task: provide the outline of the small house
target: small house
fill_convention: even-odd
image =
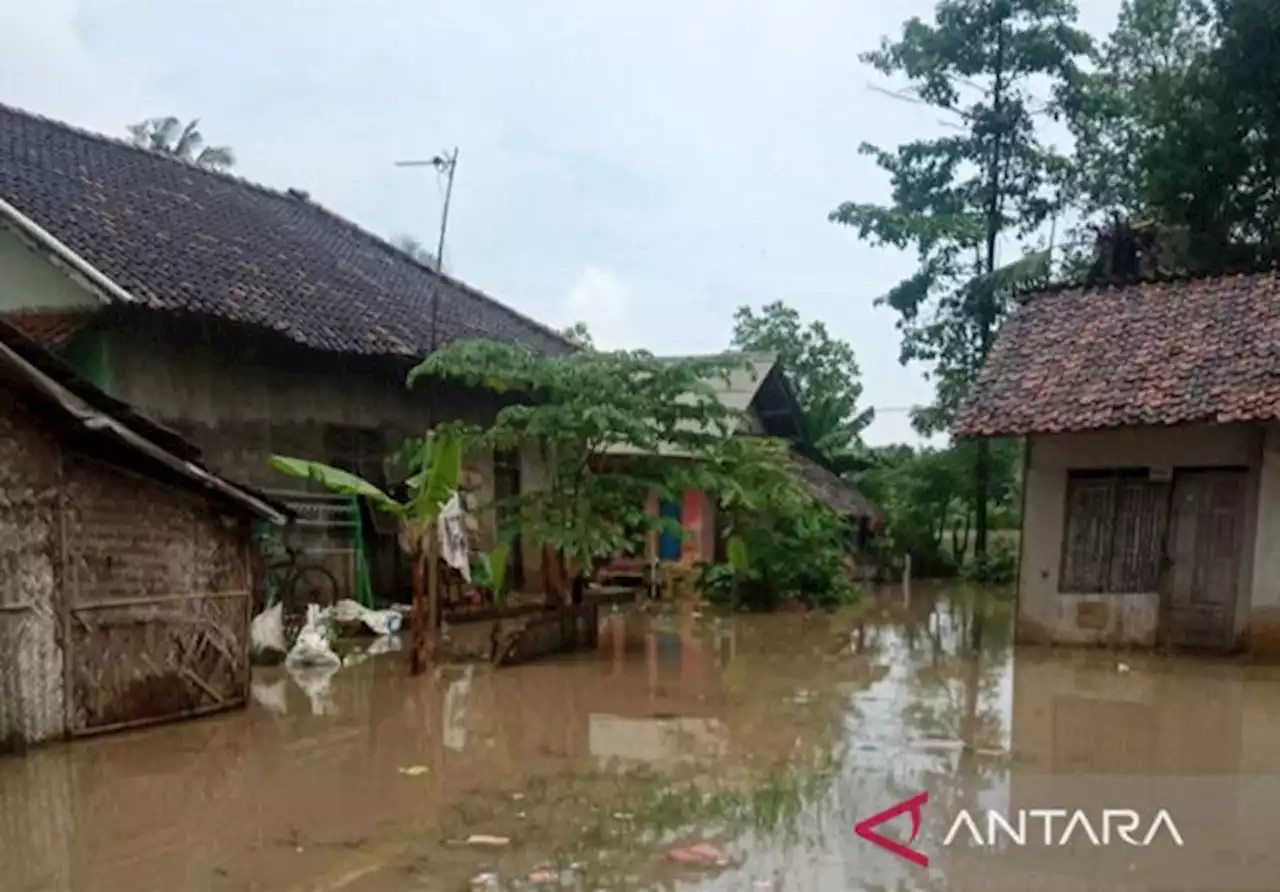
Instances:
[[[1026,445],[1016,634],[1020,641],[1177,647],[1280,653],[1280,273],[1264,272],[1088,288],[1062,288],[1027,295],[1005,324],[953,432],[959,436],[1024,438]]]
[[[51,739],[106,731],[244,706],[249,692],[250,553],[252,519],[284,524],[287,513],[264,496],[212,473],[201,464],[199,450],[178,435],[101,392],[7,324],[0,322],[0,752]]]
[[[407,590],[410,570],[397,545],[395,528],[377,515],[269,469],[271,454],[287,454],[339,466],[386,488],[397,485],[399,472],[385,461],[408,437],[421,436],[432,421],[482,420],[498,408],[494,395],[458,387],[405,386],[406,373],[435,347],[470,337],[520,344],[541,353],[562,354],[577,349],[558,334],[470,285],[433,269],[321,205],[302,190],[279,191],[0,104],[0,315],[57,354],[105,392],[138,408],[200,446],[211,468],[275,493],[302,515],[289,535],[313,560],[326,563],[348,596],[355,596],[360,566],[367,568],[371,591],[389,598]],[[469,455],[468,476],[479,499],[541,485],[546,473],[536,449],[508,456]],[[536,587],[542,558],[531,542],[522,554],[526,580]],[[491,537],[490,515],[481,516],[478,540],[483,548]]]
[[[878,508],[851,484],[825,466],[805,436],[803,419],[794,389],[776,355],[765,353],[742,353],[742,365],[730,374],[708,382],[725,408],[741,414],[743,420],[737,436],[759,436],[776,438],[790,443],[790,457],[798,482],[817,500],[848,521],[851,556],[864,548],[883,522]],[[635,580],[642,578],[653,563],[691,566],[700,562],[724,560],[723,538],[717,527],[717,505],[702,491],[689,491],[672,500],[651,496],[648,512],[678,521],[682,532],[665,531],[652,536],[645,555],[617,556],[602,571],[606,578]],[[625,460],[626,454],[635,454],[630,447],[618,447],[610,456]]]

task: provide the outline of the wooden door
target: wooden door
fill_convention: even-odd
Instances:
[[[1166,582],[1165,640],[1173,646],[1225,650],[1232,645],[1243,532],[1247,472],[1234,470],[1179,472],[1174,481],[1167,551],[1169,566]]]

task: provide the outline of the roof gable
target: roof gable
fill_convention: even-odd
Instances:
[[[1280,276],[1274,271],[1253,274],[1207,277],[1115,287],[1066,289],[1032,295],[1003,326],[969,401],[959,415],[953,431],[957,436],[1018,436],[1127,426],[1280,421]]]
[[[542,352],[569,352],[574,348],[557,333],[459,281],[423,266],[392,246],[306,198],[269,189],[0,104],[0,198],[142,304],[154,310],[204,314],[274,330],[308,347],[347,353],[422,355],[431,348],[431,297],[439,295],[439,342],[479,337],[524,345]]]

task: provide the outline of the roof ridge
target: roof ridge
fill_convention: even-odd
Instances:
[[[1244,268],[1194,272],[1168,273],[1117,279],[1110,279],[1092,283],[1080,281],[1063,281],[1040,287],[1028,288],[1015,294],[1015,299],[1020,303],[1027,303],[1041,296],[1062,294],[1068,292],[1117,292],[1147,285],[1166,285],[1247,277],[1256,278],[1280,273],[1280,265],[1273,264],[1250,269]]]
[[[149,158],[178,165],[192,171],[280,199],[314,209],[346,227],[402,260],[412,263],[428,273],[491,305],[517,320],[540,329],[570,346],[577,348],[576,344],[565,337],[562,333],[466,283],[442,271],[425,264],[393,245],[389,241],[313,199],[308,195],[304,198],[293,194],[297,187],[281,190],[227,171],[202,167],[192,161],[136,145],[132,141],[91,130],[5,103],[0,101],[0,110],[64,130],[79,137],[140,153]]]

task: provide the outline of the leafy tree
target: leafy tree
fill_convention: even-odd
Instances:
[[[228,170],[235,165],[235,158],[232,148],[225,146],[207,146],[199,128],[199,119],[193,119],[184,125],[178,117],[166,116],[147,119],[127,127],[134,145],[159,153],[173,156],[207,169],[223,171]]]
[[[826,509],[807,496],[790,501],[800,488],[787,463],[786,445],[762,438],[735,437],[742,414],[724,406],[711,382],[732,372],[743,360],[733,357],[666,360],[644,352],[583,351],[566,357],[538,356],[520,347],[481,341],[451,343],[425,360],[410,376],[411,383],[428,377],[499,392],[507,403],[487,425],[453,424],[449,426],[473,448],[509,449],[533,443],[549,466],[548,485],[513,497],[503,513],[511,527],[500,532],[543,544],[564,561],[577,591],[600,558],[641,548],[650,532],[680,531],[676,523],[646,511],[651,494],[677,499],[687,489],[703,490],[723,506],[728,517],[748,512],[762,502],[790,504],[795,512],[819,517]],[[785,560],[794,563],[828,556],[790,553]]]
[[[414,236],[402,233],[393,236],[390,240],[390,244],[409,256],[419,263],[434,270],[440,269],[434,254],[424,246],[422,242]]]
[[[559,332],[568,340],[586,349],[594,349],[594,341],[585,322],[579,321],[563,329]]]
[[[1002,268],[997,249],[1002,235],[1030,236],[1057,210],[1065,162],[1040,140],[1034,119],[1039,114],[1059,115],[1078,76],[1076,60],[1091,48],[1088,36],[1073,27],[1077,12],[1073,0],[939,0],[932,24],[915,18],[905,22],[899,39],[886,41],[862,58],[884,74],[904,77],[909,98],[953,115],[956,129],[940,137],[911,141],[892,150],[862,146],[891,177],[893,201],[888,206],[848,201],[831,213],[832,220],[854,228],[860,237],[888,247],[916,250],[919,270],[878,300],[898,312],[903,361],[930,362],[938,390],[934,406],[914,419],[923,432],[944,429],[974,382],[1015,292],[1046,280],[1049,269],[1044,254],[1034,254]],[[986,554],[990,466],[989,445],[980,441],[975,448],[975,553]],[[1035,85],[1046,81],[1054,87],[1054,98],[1045,105],[1033,95]]]
[[[1105,212],[1089,274],[1094,277],[1211,272],[1268,265],[1280,260],[1280,188],[1276,187],[1280,139],[1280,114],[1273,99],[1280,84],[1280,63],[1273,50],[1280,37],[1280,7],[1266,0],[1128,0],[1102,52],[1097,72],[1082,80],[1071,122],[1076,135],[1082,210],[1087,213]]]
[[[804,327],[797,311],[780,301],[764,306],[758,314],[745,305],[735,312],[731,346],[741,350],[777,354],[795,386],[804,421],[806,437],[837,471],[857,467],[856,456],[861,449],[861,434],[874,418],[874,409],[858,410],[863,390],[855,355],[849,343],[831,337],[823,322],[813,322]]]

